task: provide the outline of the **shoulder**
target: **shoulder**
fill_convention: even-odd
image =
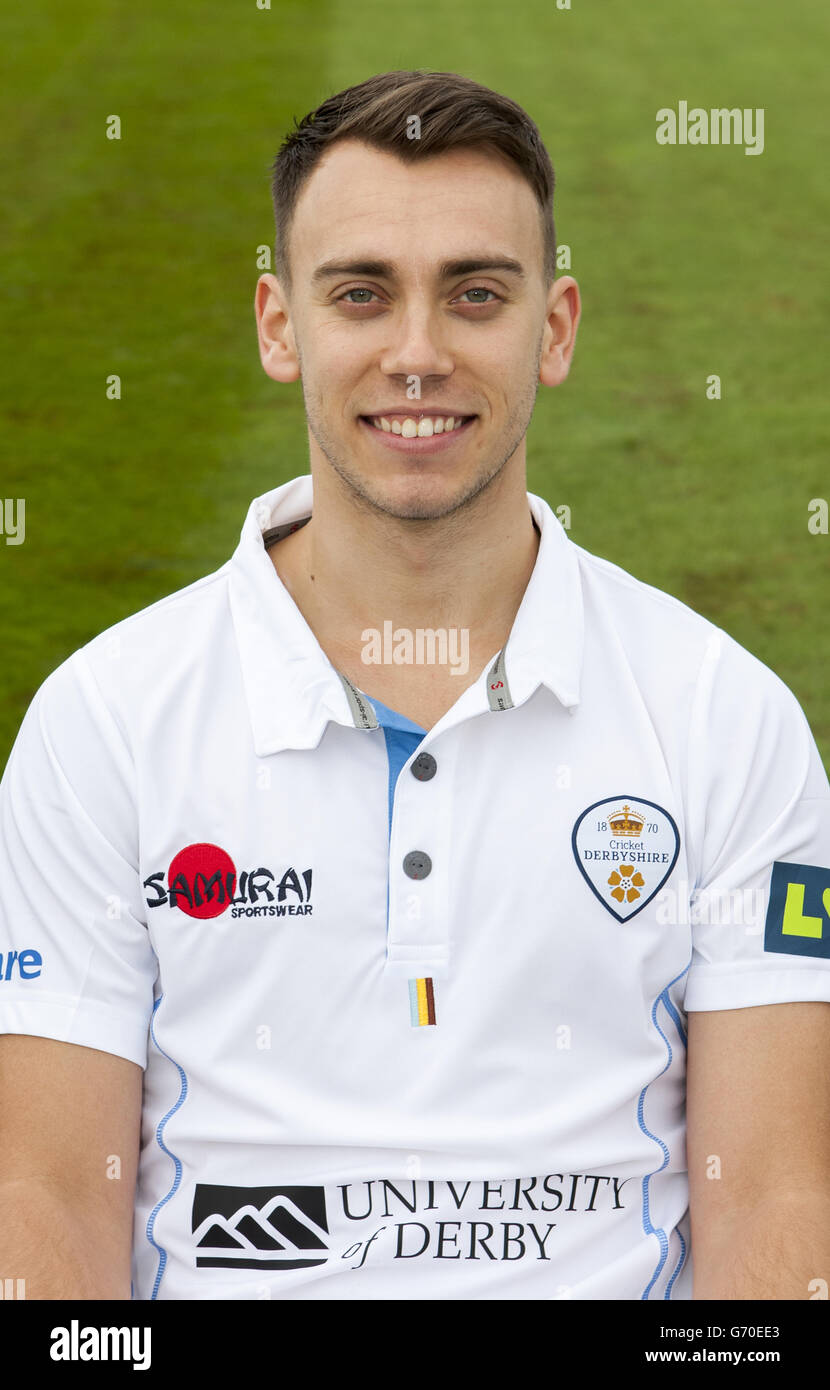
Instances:
[[[221,661],[230,636],[229,584],[230,560],[217,570],[157,600],[102,630],[57,665],[36,690],[27,713],[28,718],[45,720],[53,729],[69,731],[95,725],[100,736],[107,731],[126,740],[126,727],[147,700],[186,685],[205,664],[206,653]]]
[[[90,661],[96,661],[102,650],[125,643],[132,649],[139,650],[144,644],[151,652],[160,638],[181,633],[193,623],[210,622],[218,612],[227,608],[227,593],[231,564],[229,559],[220,568],[161,598],[104,629],[78,650],[83,651]]]
[[[640,579],[620,566],[571,542],[578,563],[584,594],[595,616],[601,608],[613,616],[636,615],[637,620],[646,624],[649,631],[677,632],[687,641],[706,644],[720,628],[672,595]]]
[[[753,695],[773,706],[790,709],[797,704],[791,691],[774,671],[718,625],[668,593],[635,577],[627,570],[574,544],[581,580],[586,638],[607,642],[615,639],[627,662],[649,681],[668,687],[693,684],[702,702],[716,692],[720,698],[731,696],[752,700]]]

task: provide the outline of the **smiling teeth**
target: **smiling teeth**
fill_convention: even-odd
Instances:
[[[372,417],[372,422],[375,427],[385,432],[391,432],[404,438],[429,437],[457,429],[464,423],[464,417],[425,417],[417,421],[411,417],[405,418],[402,422],[396,419],[390,420],[385,417]]]

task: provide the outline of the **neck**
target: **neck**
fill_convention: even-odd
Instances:
[[[280,577],[323,646],[346,652],[359,649],[365,628],[382,629],[385,621],[409,630],[424,628],[467,629],[471,649],[489,654],[505,642],[536,562],[539,540],[527,500],[525,471],[505,469],[469,503],[442,519],[419,522],[388,516],[355,496],[328,467],[314,473],[314,508],[311,521],[269,551]]]

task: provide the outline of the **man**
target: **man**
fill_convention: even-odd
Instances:
[[[689,609],[572,544],[546,501],[526,492],[525,439],[538,384],[561,385],[570,367],[581,306],[575,280],[554,277],[553,171],[535,126],[513,102],[454,74],[390,73],[330,98],[289,136],[274,165],[278,270],[256,286],[261,363],[275,382],[303,381],[312,472],[252,500],[235,555],[219,570],[103,632],[51,673],[27,711],[2,784],[0,1084],[3,1273],[27,1278],[27,1296],[204,1299],[572,1299],[811,1298],[830,1277],[830,1093],[830,787],[797,701],[766,667]]]

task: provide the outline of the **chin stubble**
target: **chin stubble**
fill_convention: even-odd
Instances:
[[[536,364],[534,377],[530,378],[515,411],[509,418],[505,432],[509,442],[501,446],[495,463],[488,465],[472,480],[461,495],[437,507],[428,501],[415,500],[403,508],[390,506],[388,502],[367,490],[364,480],[350,469],[337,441],[329,436],[323,425],[323,412],[317,409],[318,402],[305,397],[305,412],[309,429],[319,449],[341,481],[355,504],[367,511],[401,519],[422,520],[436,520],[466,507],[498,477],[525,437],[532,415],[538,390],[538,374],[541,356],[542,335],[540,335],[535,356]],[[302,371],[302,362],[298,348],[298,357]]]

